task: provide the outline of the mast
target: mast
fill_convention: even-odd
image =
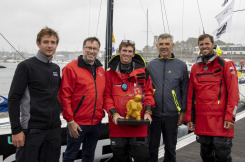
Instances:
[[[112,51],[112,40],[113,24],[113,10],[114,0],[107,0],[107,15],[106,32],[106,44],[105,49],[106,47],[105,58],[105,70],[107,69],[107,65],[110,59],[111,59]]]

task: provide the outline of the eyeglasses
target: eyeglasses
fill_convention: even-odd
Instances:
[[[134,45],[135,45],[135,42],[131,40],[122,40],[121,43],[126,43],[129,44],[127,43]]]
[[[98,48],[94,48],[89,46],[85,46],[87,47],[83,47],[91,51],[93,50],[94,51],[98,51],[99,49]]]

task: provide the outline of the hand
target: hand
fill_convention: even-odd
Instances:
[[[224,121],[224,128],[229,130],[230,129],[234,126],[234,123],[229,121]]]
[[[152,121],[151,115],[149,113],[145,113],[144,116],[144,120],[149,120],[150,121],[150,125]]]
[[[20,133],[13,135],[12,136],[12,142],[14,146],[19,147],[23,147],[25,143],[25,135],[22,130]]]
[[[193,127],[193,122],[187,122],[188,129],[191,131],[194,131],[195,129],[194,125]]]
[[[78,131],[82,131],[82,130],[79,125],[75,122],[71,123],[68,123],[68,127],[70,136],[74,138],[78,138],[79,136],[79,135]]]
[[[117,123],[118,119],[123,119],[125,118],[121,116],[117,113],[115,114],[114,114],[112,119],[115,124],[117,125]]]
[[[181,112],[179,115],[178,124],[176,125],[181,126],[184,122],[185,112]]]

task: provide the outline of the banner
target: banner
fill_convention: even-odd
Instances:
[[[219,24],[228,16],[233,14],[234,4],[234,0],[224,9],[224,10],[215,17]]]
[[[231,31],[231,27],[232,15],[228,20],[217,29],[213,32],[214,38],[215,41],[219,39],[222,34],[223,36],[223,34]]]

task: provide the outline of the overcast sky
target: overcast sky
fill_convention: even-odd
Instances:
[[[83,40],[89,36],[97,36],[101,42],[101,50],[104,50],[105,45],[105,41],[107,6],[107,0],[0,0],[0,31],[18,50],[35,53],[37,49],[35,41],[36,36],[40,29],[46,26],[50,27],[58,31],[60,38],[60,42],[57,51],[81,51]],[[147,30],[146,11],[148,7],[149,23],[148,41],[149,45],[153,45],[153,36],[158,35],[165,32],[169,33],[164,9],[163,7],[165,30],[164,32],[160,0],[114,0],[114,34],[116,41],[116,49],[122,39],[129,39],[135,41],[137,49],[141,49],[147,44]],[[190,37],[198,37],[202,32],[202,25],[198,9],[197,0],[164,0],[165,6],[170,32],[174,37],[174,41],[186,40]],[[219,27],[215,18],[225,7],[220,6],[225,0],[198,0],[199,5],[204,27],[206,33],[211,33]],[[233,13],[232,20],[232,32],[221,36],[221,40],[245,45],[245,11]],[[0,35],[0,51],[14,51]],[[240,10],[245,9],[245,0],[235,0],[235,5],[234,10]],[[101,12],[100,10],[101,3]]]

